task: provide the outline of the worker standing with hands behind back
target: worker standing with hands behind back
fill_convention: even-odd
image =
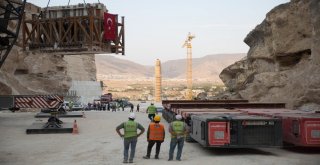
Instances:
[[[150,106],[149,105],[146,111],[148,113],[148,117],[152,123],[154,117],[156,114],[157,113],[156,108],[152,102]]]
[[[173,159],[174,151],[176,146],[178,146],[178,152],[177,150],[176,160],[181,161],[181,157],[182,151],[184,144],[184,138],[188,131],[187,130],[186,124],[182,121],[182,116],[181,115],[177,115],[175,116],[176,120],[170,123],[169,127],[169,131],[171,134],[171,139],[169,153],[169,157],[168,161],[174,160]]]
[[[155,159],[159,159],[159,155],[161,144],[162,142],[163,144],[165,136],[165,132],[164,125],[160,123],[159,123],[161,119],[162,118],[158,115],[156,115],[153,120],[155,122],[150,123],[148,128],[147,135],[148,144],[147,151],[147,155],[142,157],[145,159],[150,159],[150,157],[151,151],[154,145],[155,143],[156,145],[156,150]]]
[[[129,148],[131,145],[131,150],[129,159],[129,163],[133,163],[133,158],[134,160],[136,146],[138,137],[142,134],[143,134],[145,130],[143,126],[140,124],[134,121],[135,119],[135,115],[134,113],[130,113],[129,116],[129,120],[126,122],[121,123],[120,125],[116,127],[116,130],[119,135],[119,136],[124,138],[124,150],[123,155],[124,153],[124,158],[123,163],[128,163],[128,156]],[[120,129],[124,129],[124,134],[121,134]],[[140,133],[137,133],[138,128],[140,131]]]

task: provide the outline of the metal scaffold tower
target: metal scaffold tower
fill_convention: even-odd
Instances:
[[[0,68],[1,68],[10,51],[16,42],[18,37],[20,28],[20,24],[21,24],[25,6],[26,0],[21,1],[13,0],[5,0],[0,2]]]
[[[184,45],[182,46],[187,48],[187,88],[186,99],[188,100],[192,100],[192,47],[191,40],[196,37],[193,34],[192,36],[190,32],[189,33],[186,40],[185,41]]]

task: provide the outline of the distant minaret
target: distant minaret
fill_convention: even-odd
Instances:
[[[161,100],[161,63],[159,59],[156,60],[155,71],[155,100],[154,98],[155,102],[160,102]]]

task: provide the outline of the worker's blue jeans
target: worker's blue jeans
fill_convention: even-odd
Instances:
[[[184,137],[179,137],[181,138],[171,138],[170,146],[169,155],[169,159],[171,160],[173,159],[174,151],[177,144],[179,146],[177,147],[178,149],[176,157],[177,160],[180,160],[181,158],[182,151],[184,144]]]
[[[137,142],[137,138],[127,138],[129,139],[124,139],[124,160],[127,161],[128,159],[129,146],[131,145],[131,149],[130,154],[129,161],[132,161],[135,155],[135,151]]]

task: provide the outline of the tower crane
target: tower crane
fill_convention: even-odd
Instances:
[[[186,99],[188,100],[192,100],[192,47],[191,40],[195,38],[195,35],[193,35],[189,32],[186,40],[185,41],[185,42],[182,47],[184,48],[185,46],[187,49],[187,76],[186,74],[187,78],[187,88]]]

